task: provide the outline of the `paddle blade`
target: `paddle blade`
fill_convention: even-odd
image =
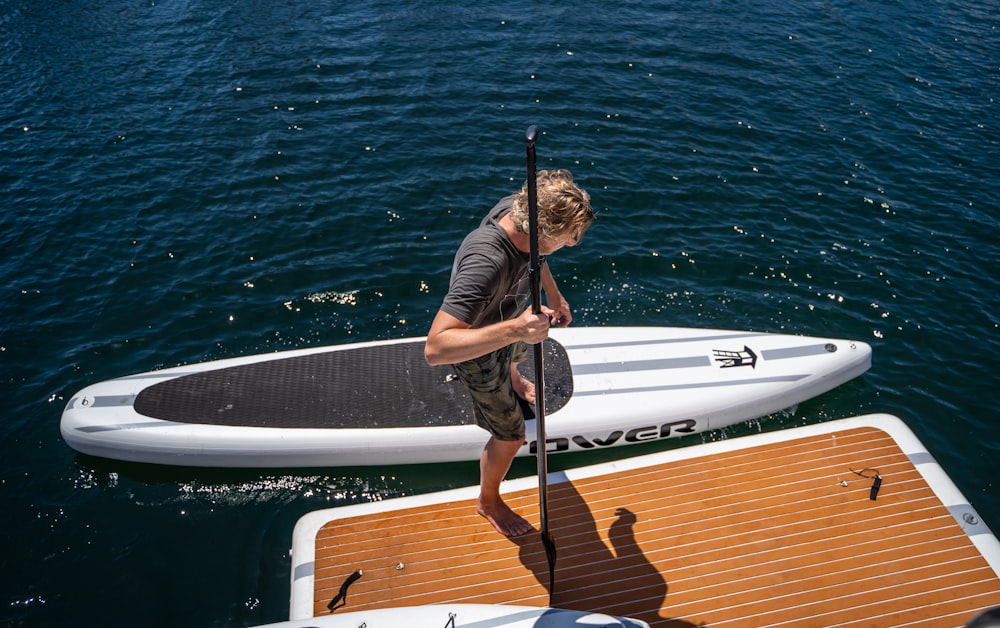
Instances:
[[[542,530],[541,536],[547,559],[549,571],[549,605],[554,607],[555,585],[555,568],[557,556],[557,549],[553,538],[546,530]]]

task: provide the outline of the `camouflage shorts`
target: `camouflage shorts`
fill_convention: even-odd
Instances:
[[[511,365],[523,362],[527,354],[527,345],[521,341],[483,356],[454,365],[455,371],[468,390],[473,400],[473,411],[476,424],[490,432],[497,440],[512,441],[520,440],[525,434],[524,414],[519,399],[514,391],[511,379]]]

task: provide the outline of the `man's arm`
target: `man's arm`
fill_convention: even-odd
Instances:
[[[471,328],[468,324],[441,310],[437,313],[427,336],[425,347],[425,358],[430,365],[452,364],[479,357],[520,340],[528,344],[536,344],[548,337],[549,321],[554,311],[544,306],[541,314],[533,314],[530,308],[516,318],[500,322],[481,328]]]
[[[547,261],[542,267],[542,273],[540,278],[541,286],[545,293],[547,304],[552,311],[552,321],[560,327],[564,327],[570,324],[572,320],[569,304],[561,294],[549,267]]]

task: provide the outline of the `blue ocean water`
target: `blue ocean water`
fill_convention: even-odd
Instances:
[[[547,3],[300,3],[176,0],[47,2],[0,0],[0,277],[0,380],[2,529],[0,623],[15,626],[245,626],[287,618],[291,531],[301,514],[320,508],[474,484],[476,465],[225,471],[143,466],[79,456],[61,441],[57,423],[66,400],[86,384],[136,372],[224,357],[343,342],[423,335],[444,295],[454,248],[485,211],[524,180],[524,128],[539,125],[539,166],[569,168],[591,193],[599,218],[582,245],[550,260],[579,324],[719,327],[854,338],[873,344],[875,365],[865,376],[785,413],[662,448],[871,412],[897,413],[918,434],[990,526],[1000,531],[997,490],[999,354],[1000,162],[1000,13],[992,2],[838,1]],[[578,456],[550,460],[553,469],[597,460]],[[531,461],[518,461],[512,474],[532,474]]]

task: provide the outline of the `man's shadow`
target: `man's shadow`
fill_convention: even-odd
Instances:
[[[551,596],[550,607],[597,612],[643,620],[653,628],[694,628],[695,624],[662,614],[669,588],[664,576],[644,555],[636,540],[633,526],[638,520],[636,515],[623,505],[614,510],[615,519],[608,528],[609,548],[599,533],[595,517],[606,516],[601,513],[592,513],[571,481],[549,485],[549,527],[557,552],[555,567],[555,593]],[[530,534],[510,539],[519,546],[519,557],[523,565],[534,574],[539,583],[548,588],[550,580],[547,556],[539,533]]]

